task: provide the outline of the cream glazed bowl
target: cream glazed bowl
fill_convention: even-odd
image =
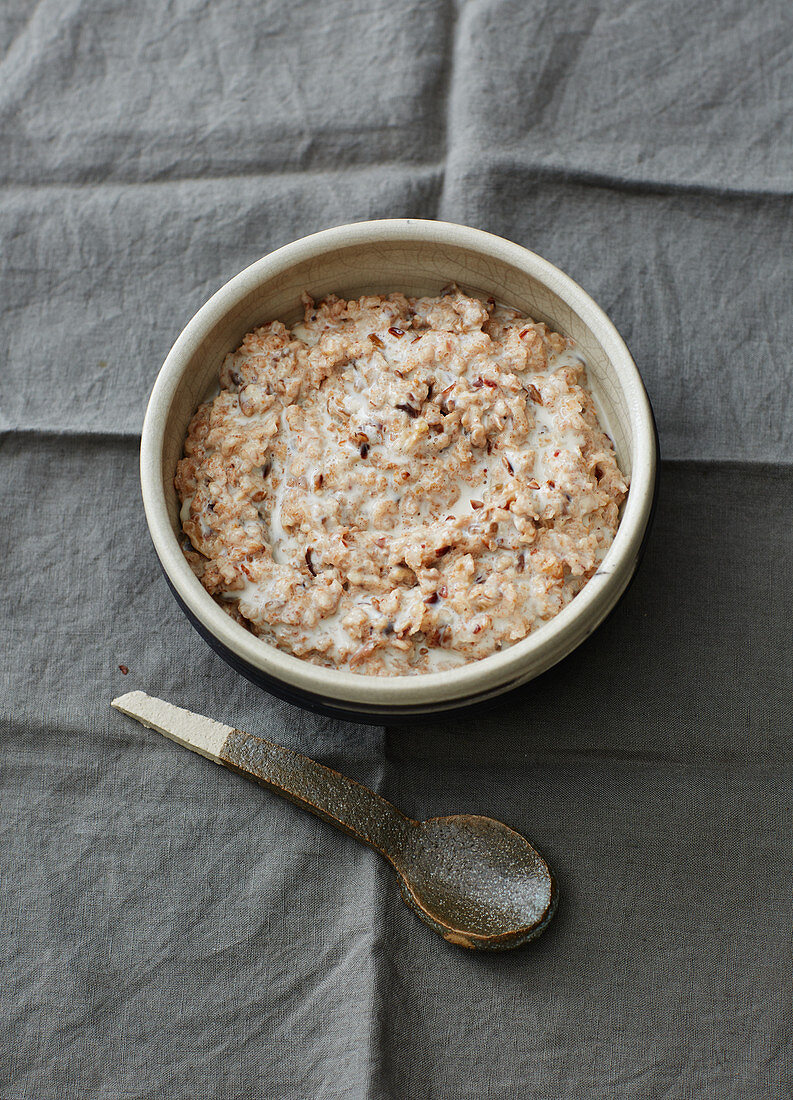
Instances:
[[[267,255],[227,282],[192,318],[171,349],[153,387],[142,431],[141,472],[143,503],[154,547],[172,591],[193,625],[231,667],[273,694],[312,710],[357,721],[383,722],[473,705],[530,681],[565,657],[603,621],[624,593],[638,565],[653,511],[658,471],[658,443],[651,407],[636,365],[610,319],[578,285],[555,266],[525,248],[479,230],[442,222],[395,219],[344,225],[308,236]],[[435,295],[452,280],[469,291],[516,308],[574,340],[587,363],[588,379],[604,426],[613,440],[619,464],[632,480],[616,536],[598,572],[560,613],[521,641],[493,655],[444,672],[394,676],[373,676],[322,667],[283,652],[247,631],[223,611],[197,580],[182,552],[179,504],[173,479],[191,417],[215,384],[225,355],[237,348],[246,332],[272,319],[293,323],[302,316],[301,293],[305,290],[317,300],[332,292],[347,298],[399,290],[410,296]]]

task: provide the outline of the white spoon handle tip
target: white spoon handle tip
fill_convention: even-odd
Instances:
[[[227,738],[234,728],[151,696],[141,691],[133,691],[113,700],[111,704],[114,708],[180,744],[220,764],[220,753]]]

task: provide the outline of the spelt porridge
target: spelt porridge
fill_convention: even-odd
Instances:
[[[199,408],[191,423],[176,477],[187,558],[203,586],[234,619],[267,642],[317,664],[380,676],[438,671],[487,656],[521,640],[563,609],[595,573],[616,533],[621,503],[628,489],[587,387],[585,368],[571,341],[492,299],[484,302],[451,286],[434,298],[410,299],[398,293],[346,301],[332,296],[319,303],[304,295],[305,319],[289,328],[277,320],[253,330],[222,365],[219,394]]]

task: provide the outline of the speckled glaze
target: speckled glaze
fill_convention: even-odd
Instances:
[[[302,755],[262,738],[232,729],[219,752],[219,762],[269,788],[381,853],[394,869],[404,901],[428,925],[450,943],[478,950],[502,950],[520,946],[543,932],[555,910],[558,896],[554,879],[545,861],[526,839],[497,820],[476,815],[456,815],[417,822],[403,815],[396,807],[366,787]]]
[[[520,246],[477,230],[441,222],[389,220],[342,226],[294,242],[255,263],[222,287],[186,326],[163,365],[151,395],[142,433],[141,475],[144,506],[154,546],[169,583],[190,620],[232,667],[274,694],[321,712],[376,723],[475,704],[530,681],[560,660],[586,638],[616,605],[636,569],[652,513],[657,475],[657,440],[652,412],[639,372],[613,324],[588,295],[556,267]],[[575,340],[588,365],[589,382],[623,470],[631,476],[631,487],[616,537],[599,571],[565,610],[524,640],[499,653],[451,671],[417,676],[376,677],[324,668],[284,653],[246,631],[216,605],[191,571],[180,549],[180,527],[173,478],[190,418],[216,380],[223,359],[251,328],[277,317],[290,324],[301,315],[300,295],[305,289],[316,299],[332,292],[348,297],[399,290],[410,295],[434,295],[449,281],[522,310]]]

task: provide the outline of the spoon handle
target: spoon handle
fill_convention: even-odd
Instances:
[[[263,738],[254,736],[137,691],[113,700],[114,707],[188,748],[256,781],[385,855],[393,863],[396,859],[410,828],[415,824],[390,803],[365,786],[301,754]]]
[[[407,830],[413,823],[389,802],[365,786],[299,753],[268,740],[234,729],[226,739],[219,760],[232,770],[251,778],[380,852],[390,860],[400,847]]]

